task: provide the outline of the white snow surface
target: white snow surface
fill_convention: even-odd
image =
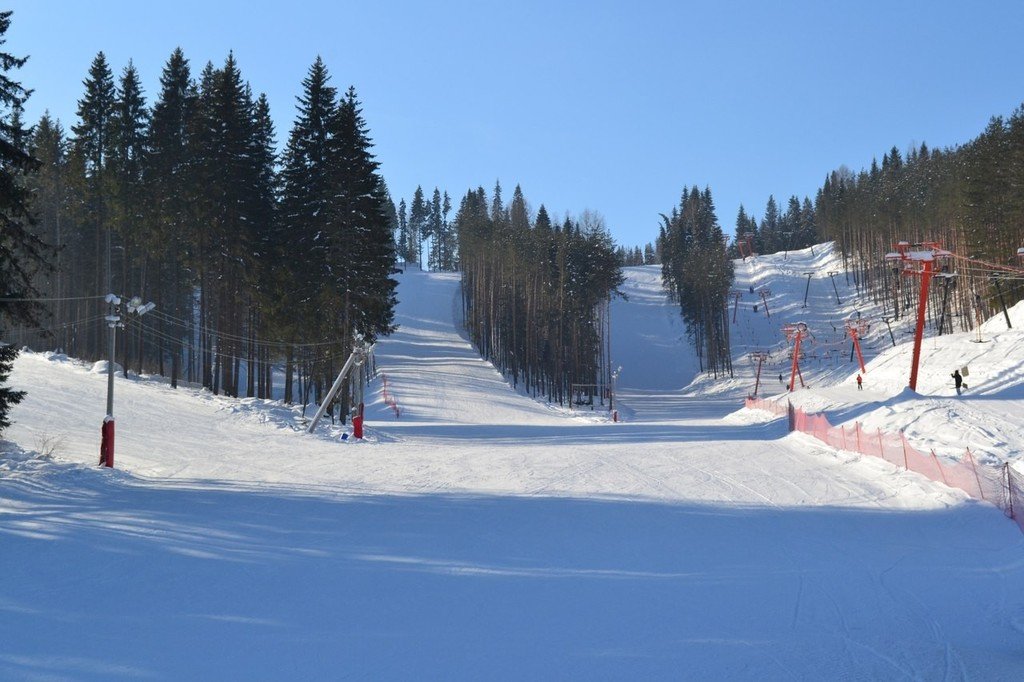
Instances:
[[[158,377],[115,381],[116,470],[96,468],[107,378],[61,355],[26,352],[17,360],[11,383],[28,390],[0,449],[0,679],[1020,679],[1024,669],[1024,535],[994,507],[877,459],[832,450],[760,411],[739,409],[755,383],[747,351],[773,351],[759,393],[782,395],[778,375],[787,365],[780,325],[803,320],[815,335],[815,354],[802,369],[809,387],[790,394],[799,405],[826,411],[833,423],[856,419],[882,429],[904,429],[915,444],[953,457],[969,445],[991,463],[1019,459],[1024,439],[1024,306],[1013,309],[1013,331],[997,316],[981,331],[927,339],[918,394],[905,390],[910,348],[902,319],[894,349],[884,325],[874,323],[866,343],[865,391],[857,392],[840,321],[853,314],[880,316],[841,275],[835,278],[841,305],[825,272],[842,270],[829,244],[737,264],[736,377],[717,381],[700,376],[677,311],[664,299],[657,267],[627,268],[626,299],[613,303],[613,358],[620,366],[620,424],[600,412],[571,412],[522,395],[476,352],[459,328],[458,277],[412,270],[401,276],[397,333],[376,345],[376,362],[400,408],[400,419],[381,398],[381,376],[369,388],[366,441],[340,440],[340,425],[304,435],[294,409],[273,401],[224,398],[191,388],[172,390]],[[771,318],[753,310],[751,287],[769,286]],[[957,399],[948,374],[969,364],[968,393]],[[807,271],[815,272],[803,307]]]

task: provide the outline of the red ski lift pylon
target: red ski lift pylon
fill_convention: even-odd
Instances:
[[[799,376],[801,387],[806,387],[799,368],[800,350],[803,338],[810,335],[808,327],[804,322],[799,322],[794,324],[788,324],[783,327],[783,332],[786,336],[787,340],[793,344],[791,374],[790,381],[787,388],[791,392],[795,390],[795,381]]]
[[[752,397],[757,397],[759,386],[759,381],[762,367],[765,360],[769,358],[769,353],[761,351],[750,352],[750,357],[752,361],[757,361],[757,367],[754,391]]]
[[[734,297],[735,302],[734,305],[734,312],[732,322],[734,325],[737,321],[738,303],[743,294],[743,292],[739,290],[733,290],[730,292],[730,296]]]
[[[737,235],[736,242],[737,249],[744,262],[749,257],[756,255],[753,250],[753,234],[745,233],[741,235]]]
[[[860,343],[860,338],[867,334],[870,328],[870,324],[867,319],[860,318],[855,319],[848,319],[844,322],[847,333],[852,339],[862,373],[866,373],[865,365],[862,354]]]
[[[935,259],[950,257],[952,253],[944,249],[936,242],[924,242],[912,244],[901,240],[895,246],[896,251],[888,253],[885,257],[886,261],[901,262],[904,276],[920,276],[921,281],[919,302],[915,334],[911,373],[908,386],[916,392],[917,379],[930,281],[935,272]]]

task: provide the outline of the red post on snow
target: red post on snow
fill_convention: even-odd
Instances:
[[[364,407],[364,403],[360,403],[355,417],[353,417],[353,436],[358,439],[363,439]]]
[[[101,430],[100,465],[113,468],[114,464],[114,437],[115,433],[114,420],[112,417],[106,417],[102,426]]]
[[[801,344],[802,335],[798,331],[795,337],[791,375],[789,386],[791,392],[795,390],[795,382],[798,371],[800,346]],[[801,376],[801,384],[803,384],[802,375]]]
[[[754,390],[752,397],[756,398],[758,394],[761,370],[762,370],[763,363],[768,357],[768,353],[761,351],[751,352],[750,356],[752,360],[758,360]]]
[[[912,365],[909,386],[912,390],[916,391],[917,378],[924,327],[930,281],[933,273],[933,260],[923,260],[922,264],[920,294],[914,342]]]
[[[913,245],[903,240],[895,245],[896,251],[886,255],[886,260],[902,262],[905,274],[921,276],[920,294],[909,387],[916,391],[917,378],[924,327],[928,293],[931,279],[934,273],[934,262],[936,258],[944,258],[952,256],[951,252],[944,250],[935,242],[925,242]],[[911,263],[920,263],[920,270],[911,269]]]

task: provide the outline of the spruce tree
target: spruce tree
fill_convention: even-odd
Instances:
[[[398,226],[396,237],[397,252],[403,263],[407,263],[409,259],[409,235],[407,215],[407,209],[405,199],[400,200],[397,212]]]
[[[33,297],[36,293],[33,283],[37,272],[46,266],[48,254],[47,246],[32,229],[34,220],[29,207],[30,196],[25,177],[38,169],[38,162],[28,151],[28,132],[24,129],[19,112],[31,93],[11,77],[10,72],[21,67],[28,58],[17,58],[6,52],[0,52],[0,229],[0,299],[21,299]],[[0,301],[0,324],[6,319],[30,325],[38,320],[41,307],[29,301]],[[11,22],[11,11],[0,12],[0,46],[6,42],[5,36]]]
[[[109,178],[105,172],[111,148],[116,91],[111,70],[102,51],[95,57],[90,67],[87,79],[83,82],[85,93],[78,103],[79,123],[71,128],[75,136],[75,146],[84,163],[86,195],[86,217],[92,237],[93,262],[94,266],[92,288],[94,292],[110,293],[115,286],[114,273],[111,262],[112,240],[109,212],[110,193],[108,187]]]
[[[147,196],[147,215],[150,250],[157,258],[157,276],[152,294],[159,310],[166,312],[175,320],[191,320],[191,273],[188,267],[193,243],[198,237],[195,201],[199,191],[195,171],[197,150],[189,138],[195,131],[195,118],[198,94],[191,77],[189,62],[178,47],[170,56],[163,68],[160,79],[160,91],[154,104],[147,134],[147,155],[143,173]],[[164,356],[170,359],[171,386],[176,388],[186,347],[191,344],[191,329],[187,326],[167,324],[161,322],[162,349],[159,354],[158,369],[164,375]]]
[[[430,208],[425,200],[423,191],[421,186],[417,186],[409,210],[408,230],[409,234],[409,258],[421,266],[421,242],[428,237],[424,234],[428,228],[430,213]]]
[[[452,208],[451,201],[447,191],[443,194],[442,208],[441,209],[442,219],[440,227],[441,231],[441,250],[440,269],[447,271],[453,271],[456,267],[456,262],[457,244],[451,224],[448,218],[448,216]]]
[[[21,402],[26,395],[24,391],[15,390],[6,385],[8,381],[14,362],[18,354],[17,348],[0,342],[0,437],[3,432],[11,423],[8,416],[11,407]]]
[[[444,239],[441,195],[439,189],[435,187],[429,209],[426,234],[431,239],[431,246],[428,258],[428,267],[432,270],[442,270],[442,244]]]
[[[44,243],[28,229],[33,220],[28,207],[29,196],[24,181],[25,174],[34,170],[38,164],[26,149],[28,136],[22,125],[19,112],[30,93],[11,77],[9,72],[22,66],[28,58],[17,58],[5,52],[0,52],[0,229],[0,298],[25,298],[34,295],[32,280],[36,270],[44,263]],[[0,435],[10,423],[8,416],[10,408],[20,402],[26,394],[6,386],[17,350],[0,342]],[[36,319],[38,309],[27,301],[0,301],[0,324],[6,318],[29,323]],[[0,46],[6,42],[5,36],[10,24],[11,11],[0,12]],[[0,339],[4,332],[0,328]]]
[[[380,335],[386,335],[393,331],[396,280],[390,277],[394,271],[395,249],[386,207],[387,199],[378,171],[379,165],[372,152],[372,144],[355,90],[351,86],[341,101],[333,121],[330,148],[331,183],[336,193],[329,209],[332,237],[339,248],[334,250],[331,262],[332,286],[336,281],[345,295],[344,312],[342,322],[346,341],[355,332],[371,343]]]

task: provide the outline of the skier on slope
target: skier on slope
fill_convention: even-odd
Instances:
[[[861,374],[858,373],[856,377],[856,381],[858,390],[862,390],[862,378]]]
[[[955,369],[951,376],[954,380],[955,387],[957,395],[961,395],[961,392],[963,380],[961,375],[959,369]]]

